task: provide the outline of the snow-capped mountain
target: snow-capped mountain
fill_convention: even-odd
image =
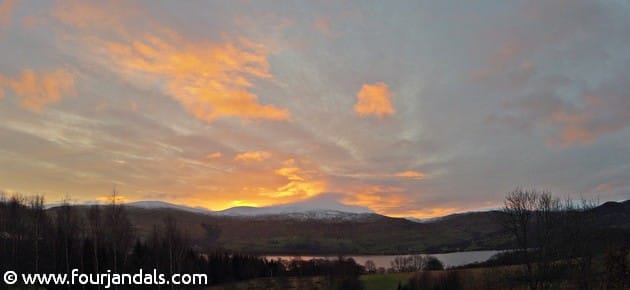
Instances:
[[[170,208],[203,214],[236,217],[271,217],[305,219],[351,219],[368,216],[375,214],[373,211],[366,207],[347,205],[338,201],[339,196],[335,194],[323,194],[316,197],[303,201],[279,205],[263,207],[239,206],[220,211],[213,211],[200,207],[191,207],[158,201],[143,201],[128,203],[126,205],[132,207],[150,209],[157,209]]]
[[[236,207],[214,213],[217,215],[235,217],[255,217],[300,219],[301,220],[305,219],[338,220],[349,220],[367,217],[375,215],[373,212],[352,212],[320,208],[308,208],[288,206],[273,206],[269,207],[263,207],[259,208],[255,207]]]
[[[217,215],[234,216],[260,216],[287,215],[295,217],[328,218],[352,215],[374,214],[372,210],[366,207],[348,205],[338,201],[340,195],[329,193],[331,194],[322,194],[304,201],[265,207],[248,207],[246,206],[236,207],[216,212]]]

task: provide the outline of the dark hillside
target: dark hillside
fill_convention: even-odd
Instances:
[[[431,222],[419,223],[400,218],[395,218],[374,214],[352,214],[342,219],[326,219],[298,218],[280,215],[272,216],[246,217],[220,216],[195,213],[174,209],[146,209],[129,207],[127,213],[139,236],[147,237],[156,224],[160,224],[169,214],[176,219],[179,226],[199,248],[204,249],[215,247],[242,252],[272,254],[392,254],[420,252],[441,252],[471,250],[504,249],[511,247],[508,237],[499,223],[502,213],[497,211],[463,213],[447,216]],[[604,230],[616,228],[617,235],[622,235],[630,229],[630,202],[626,201],[622,203],[608,202],[592,210],[598,225]],[[83,210],[88,207],[77,206]]]

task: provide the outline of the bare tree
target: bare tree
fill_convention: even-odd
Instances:
[[[518,188],[508,194],[505,201],[503,210],[505,219],[503,221],[505,226],[511,233],[515,237],[518,249],[523,252],[525,259],[526,269],[531,289],[537,289],[537,282],[534,277],[532,261],[528,251],[532,245],[530,234],[533,214],[536,208],[539,193],[535,190],[529,190]]]
[[[534,239],[533,248],[534,259],[536,263],[536,268],[534,273],[536,282],[543,283],[549,279],[552,272],[553,260],[558,258],[558,247],[557,243],[558,239],[559,231],[561,224],[560,213],[562,209],[559,199],[553,197],[550,192],[544,191],[538,191],[536,206],[534,213],[534,220],[533,235]]]
[[[111,248],[113,261],[112,270],[115,272],[119,270],[119,265],[124,264],[127,256],[127,252],[133,240],[133,230],[125,209],[123,205],[119,203],[120,197],[114,187],[110,199],[110,203],[106,208],[104,216],[104,229],[106,236],[107,246]]]
[[[529,289],[548,288],[554,275],[558,275],[560,263],[569,265],[568,269],[575,273],[576,281],[582,290],[592,288],[592,259],[595,248],[592,242],[596,240],[593,212],[597,203],[583,199],[578,204],[570,199],[563,202],[552,196],[549,192],[532,189],[526,190],[518,188],[506,196],[504,211],[504,225],[513,235],[517,243],[517,247],[522,253],[525,260]]]
[[[366,272],[367,272],[371,274],[376,273],[377,269],[375,263],[371,260],[367,260],[364,265]]]

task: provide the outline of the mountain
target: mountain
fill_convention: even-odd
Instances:
[[[165,202],[159,201],[139,201],[137,202],[126,203],[125,205],[129,207],[148,209],[175,209],[190,212],[204,214],[213,214],[214,212],[205,208],[201,207],[192,207],[181,205],[173,204]]]
[[[236,207],[216,212],[217,215],[249,217],[260,216],[290,216],[298,218],[322,218],[326,219],[333,218],[344,218],[359,217],[368,214],[375,214],[369,208],[344,204],[338,201],[338,196],[334,194],[322,194],[304,201],[265,207]]]
[[[514,247],[509,236],[500,223],[503,213],[499,211],[471,212],[451,215],[420,223],[401,218],[394,218],[368,212],[347,212],[323,209],[318,206],[312,206],[307,208],[291,205],[263,208],[240,207],[228,210],[229,214],[158,202],[142,202],[131,204],[127,207],[127,214],[139,237],[147,237],[156,225],[161,225],[168,216],[175,218],[181,231],[187,234],[191,242],[202,249],[216,241],[207,240],[218,233],[217,245],[225,250],[263,254],[378,254],[431,253],[470,250],[508,249]],[[602,236],[614,236],[622,238],[630,236],[630,201],[605,203],[592,211],[598,225],[602,230]],[[89,206],[77,205],[78,211],[86,211]]]
[[[319,195],[304,201],[264,207],[258,207],[244,206],[234,207],[220,211],[212,211],[202,207],[191,207],[158,201],[144,201],[128,203],[126,205],[130,207],[148,209],[174,209],[196,213],[235,217],[249,217],[274,216],[278,218],[288,218],[286,217],[305,219],[332,219],[337,218],[348,219],[365,217],[363,216],[375,213],[369,208],[344,204],[338,201],[338,195],[331,193]]]

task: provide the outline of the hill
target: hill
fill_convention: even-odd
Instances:
[[[146,238],[156,224],[160,224],[167,216],[171,216],[177,220],[178,227],[188,235],[193,243],[202,249],[213,243],[214,238],[218,232],[217,246],[227,250],[263,254],[393,254],[421,252],[430,253],[471,250],[507,249],[512,247],[506,234],[499,223],[502,213],[498,211],[474,212],[446,216],[432,221],[420,223],[401,218],[394,218],[372,213],[352,213],[336,211],[313,211],[257,215],[228,215],[215,212],[197,212],[177,207],[159,206],[127,206],[127,213],[139,236]],[[603,227],[613,227],[626,231],[630,230],[630,200],[622,203],[608,202],[593,210],[598,223]],[[85,210],[87,206],[76,206],[80,210]]]

